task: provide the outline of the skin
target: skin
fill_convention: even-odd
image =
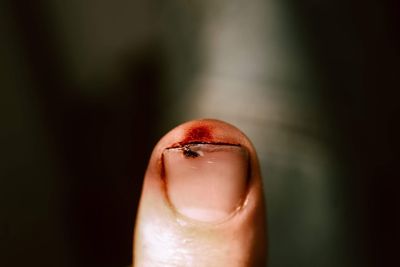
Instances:
[[[150,266],[194,266],[221,267],[225,266],[236,267],[265,266],[266,256],[266,236],[265,209],[263,195],[262,184],[256,152],[248,138],[239,130],[233,126],[221,121],[207,119],[191,121],[183,124],[170,131],[160,140],[153,150],[145,176],[141,199],[135,229],[134,252],[133,265],[137,267]],[[166,183],[163,165],[163,152],[166,148],[181,146],[189,142],[200,142],[234,144],[239,145],[248,150],[250,168],[247,187],[246,196],[236,210],[224,220],[217,222],[202,222],[190,219],[176,212],[169,200],[166,191]]]

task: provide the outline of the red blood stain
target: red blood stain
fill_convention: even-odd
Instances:
[[[185,148],[187,145],[197,143],[206,143],[211,144],[228,145],[241,146],[234,138],[230,138],[225,135],[221,135],[219,136],[214,133],[215,129],[215,125],[202,124],[198,124],[193,126],[186,129],[182,140],[178,142],[171,144],[168,148]],[[195,157],[194,153],[185,149],[184,151],[186,156]]]
[[[186,144],[196,142],[212,142],[212,131],[209,126],[206,126],[203,125],[199,126],[195,126],[191,128],[188,129],[185,134],[185,138],[179,143],[183,144]]]

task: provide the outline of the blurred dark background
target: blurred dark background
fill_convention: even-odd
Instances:
[[[73,266],[120,267],[130,265],[134,222],[144,171],[152,148],[162,135],[180,122],[197,117],[216,117],[236,124],[252,137],[259,152],[265,178],[269,215],[270,243],[270,266],[398,266],[398,240],[397,176],[398,113],[399,42],[397,29],[400,8],[397,1],[271,1],[186,1],[182,0],[112,1],[2,0],[0,4],[0,114],[2,125],[0,136],[0,266]]]

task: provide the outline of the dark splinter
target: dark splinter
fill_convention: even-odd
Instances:
[[[195,158],[199,156],[200,155],[196,152],[190,149],[191,148],[187,145],[183,147],[183,153],[185,157],[190,158]]]

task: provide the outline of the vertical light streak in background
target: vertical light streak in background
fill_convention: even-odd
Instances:
[[[150,64],[166,63],[167,84],[163,84],[162,101],[153,106],[160,106],[162,132],[183,121],[199,117],[214,117],[233,123],[246,132],[254,142],[259,153],[265,180],[268,205],[270,237],[270,267],[279,266],[342,266],[352,266],[352,251],[347,252],[346,242],[352,239],[344,237],[345,220],[340,202],[345,193],[339,191],[340,166],[335,159],[327,119],[318,97],[320,89],[315,73],[302,46],[302,35],[285,1],[271,0],[196,1],[182,0],[160,1],[156,0],[136,1],[129,0],[103,1],[92,0],[50,1],[38,1],[49,10],[51,31],[60,41],[60,48],[53,53],[63,58],[60,64],[68,71],[67,78],[75,86],[67,87],[84,109],[93,108],[91,103],[107,108],[105,113],[96,113],[105,110],[95,108],[93,115],[117,122],[105,127],[103,131],[114,132],[119,141],[111,139],[97,141],[90,138],[90,144],[117,147],[109,151],[125,151],[131,149],[124,141],[130,141],[131,123],[136,127],[139,118],[149,125],[157,124],[146,113],[150,108],[131,119],[139,111],[131,105],[155,102],[145,96],[158,96],[158,90],[144,96],[139,93],[143,88],[132,85],[131,76],[138,71],[132,67],[141,66],[143,51],[166,57]],[[99,259],[97,263],[105,265],[104,259],[116,261],[117,255],[100,255],[103,247],[109,251],[110,236],[92,240],[90,235],[79,240],[77,232],[69,243],[64,241],[63,200],[61,184],[72,185],[68,173],[55,175],[46,164],[57,167],[55,162],[66,155],[51,156],[52,138],[46,136],[40,112],[40,105],[27,91],[37,93],[30,72],[37,73],[25,62],[23,44],[16,34],[15,40],[8,40],[11,54],[5,52],[5,62],[14,62],[8,69],[18,82],[10,81],[4,91],[7,114],[18,114],[9,121],[14,132],[3,131],[8,137],[16,136],[6,147],[15,157],[7,156],[8,169],[13,172],[14,166],[18,167],[17,179],[1,180],[14,186],[4,197],[15,204],[9,217],[19,224],[2,225],[0,230],[9,232],[14,241],[5,245],[15,253],[10,258],[28,260],[34,265],[42,260],[67,259],[75,265],[76,250],[81,249],[78,261]],[[117,182],[116,173],[124,173],[120,168],[129,153],[103,155],[112,176],[104,176],[104,184]],[[25,225],[33,225],[37,233],[45,233],[39,247],[36,239],[26,240]],[[30,184],[34,181],[36,187],[27,194],[15,193],[20,184]],[[77,246],[82,239],[92,246],[98,240],[104,242],[93,249],[93,254],[88,255],[84,245]],[[28,251],[37,258],[20,257],[21,250]],[[52,250],[51,257],[40,253],[45,246]],[[96,213],[76,218],[103,218]],[[78,135],[91,133],[90,126],[82,128],[88,132],[74,132]],[[89,147],[74,149],[92,157],[85,149]],[[69,113],[76,108],[72,106],[61,110]],[[101,190],[112,196],[108,188],[100,186]],[[6,27],[13,20],[4,16]],[[42,198],[32,197],[40,189]],[[26,210],[33,212],[35,216],[26,217]],[[94,139],[105,134],[96,132]],[[77,182],[81,187],[88,180]],[[72,188],[69,193],[76,194],[76,188]],[[91,115],[82,111],[74,114]],[[132,100],[127,102],[125,96],[130,96]],[[93,124],[102,129],[94,119]],[[49,210],[44,203],[51,203]]]
[[[340,215],[340,205],[333,197],[335,192],[333,179],[339,175],[340,166],[335,163],[329,139],[327,118],[318,97],[318,83],[307,60],[294,23],[280,1],[244,0],[234,1],[206,1],[195,6],[200,10],[199,69],[180,101],[174,98],[174,107],[167,117],[178,117],[182,121],[200,117],[218,118],[233,123],[251,137],[259,153],[264,178],[269,214],[270,266],[345,266],[349,263],[342,262],[346,248],[341,247],[344,225]]]

